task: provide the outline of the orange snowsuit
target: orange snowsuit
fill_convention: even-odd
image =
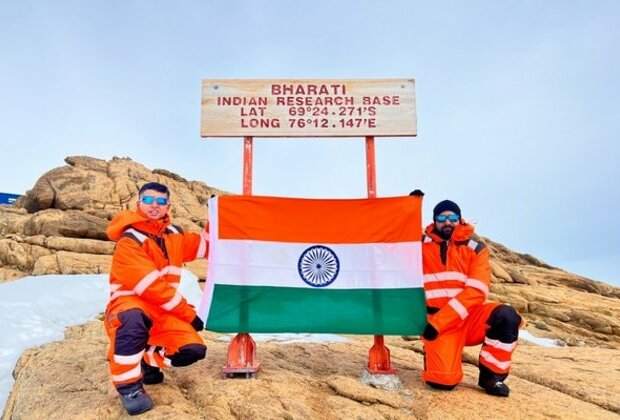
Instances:
[[[427,305],[428,321],[439,333],[435,340],[423,340],[425,353],[425,365],[422,377],[425,382],[446,389],[451,389],[461,381],[463,376],[461,362],[463,346],[483,344],[479,358],[481,374],[491,375],[502,381],[507,376],[511,363],[511,356],[517,344],[519,325],[522,319],[512,307],[496,302],[485,302],[488,296],[491,278],[488,248],[470,238],[474,231],[473,226],[463,221],[455,227],[450,239],[446,241],[434,232],[434,223],[428,226],[423,237],[423,261],[424,285]]]
[[[206,348],[202,339],[191,324],[196,317],[196,311],[178,291],[183,262],[206,257],[208,250],[208,234],[184,233],[179,227],[171,225],[168,215],[159,220],[150,220],[138,210],[120,212],[112,220],[107,228],[108,238],[117,242],[110,273],[110,294],[104,322],[110,341],[108,360],[113,383],[117,386],[136,382],[142,379],[141,363],[143,359],[149,365],[156,367],[188,365],[205,356]]]

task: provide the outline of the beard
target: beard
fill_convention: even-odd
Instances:
[[[445,240],[449,240],[454,230],[454,227],[450,225],[446,225],[439,229],[436,225],[434,229],[438,236]]]

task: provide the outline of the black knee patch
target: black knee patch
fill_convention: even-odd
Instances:
[[[515,309],[511,306],[502,304],[496,307],[491,313],[487,322],[490,328],[487,331],[486,336],[491,339],[495,339],[505,343],[510,343],[515,342],[518,338],[518,329],[522,319]]]
[[[204,359],[206,355],[206,346],[199,344],[189,344],[180,348],[178,352],[173,355],[169,357],[171,361],[172,366],[179,367],[187,366],[192,364],[199,360]]]
[[[114,347],[114,353],[118,355],[132,355],[144,350],[147,344],[149,336],[149,331],[152,326],[152,321],[141,309],[131,309],[126,311],[120,312],[117,316],[121,323],[116,332]]]
[[[453,390],[457,385],[458,384],[450,385],[441,384],[429,381],[426,381],[426,384],[431,387],[435,389],[444,390]]]

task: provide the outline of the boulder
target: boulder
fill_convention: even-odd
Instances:
[[[494,260],[490,260],[491,267],[493,276],[494,276],[496,281],[500,283],[507,282],[512,282],[512,279],[510,275],[499,261]]]
[[[97,217],[84,212],[74,211],[64,211],[57,209],[47,209],[36,213],[25,223],[24,234],[29,236],[33,236],[37,235],[95,239],[102,240],[107,240],[106,228],[108,224],[108,220]]]

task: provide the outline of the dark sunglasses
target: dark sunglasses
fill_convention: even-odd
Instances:
[[[168,204],[168,199],[165,197],[144,196],[143,196],[142,196],[140,200],[143,203],[148,205],[153,204],[154,201],[157,205],[164,206]]]
[[[458,222],[460,218],[459,216],[455,214],[450,214],[452,215],[439,215],[436,217],[436,221],[440,223],[443,223],[447,221],[448,220],[453,223],[454,223]]]

